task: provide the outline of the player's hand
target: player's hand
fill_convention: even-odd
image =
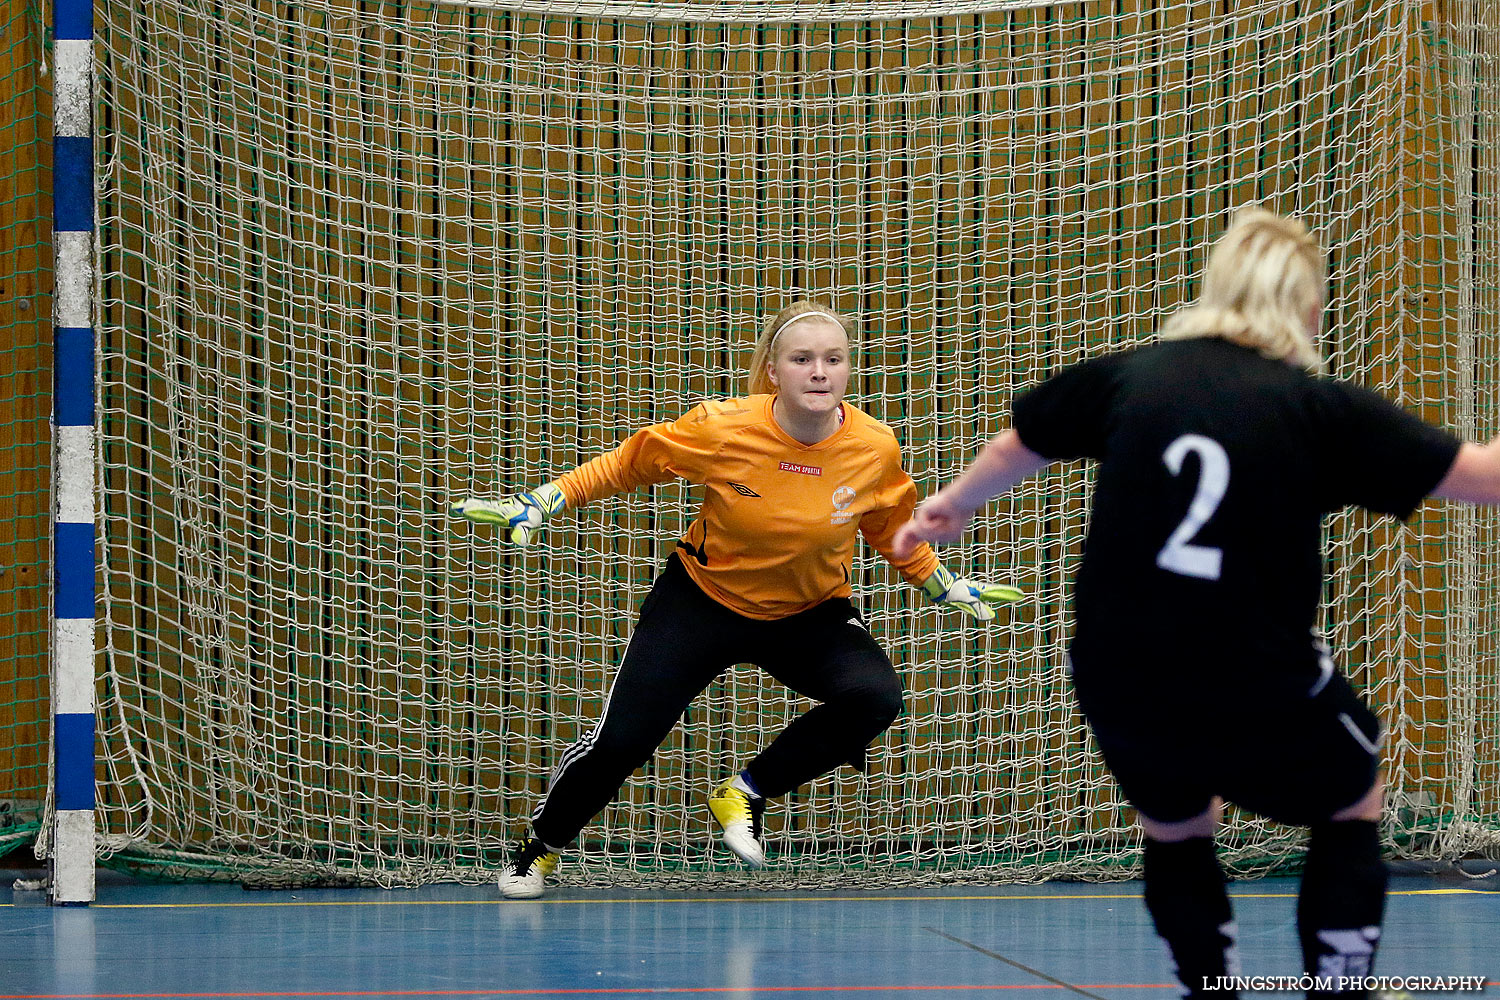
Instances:
[[[552,482],[535,489],[494,501],[470,497],[450,504],[450,514],[475,522],[500,525],[507,529],[509,540],[520,547],[528,545],[532,534],[551,516],[563,508],[566,501],[561,489]]]
[[[932,575],[922,584],[922,588],[932,602],[954,607],[978,621],[989,621],[997,615],[993,605],[1013,603],[1022,599],[1025,595],[1020,589],[1007,585],[986,585],[977,583],[966,578],[955,578],[949,570],[940,564]]]
[[[971,520],[974,512],[959,505],[939,491],[916,508],[911,519],[899,528],[892,541],[893,551],[897,558],[906,558],[921,542],[948,543],[959,541]]]

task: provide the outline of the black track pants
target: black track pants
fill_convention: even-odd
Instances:
[[[767,797],[777,797],[846,763],[862,768],[865,748],[891,724],[901,710],[902,688],[890,660],[863,625],[850,600],[837,597],[789,618],[763,622],[743,617],[703,594],[674,555],[649,592],[599,723],[564,754],[552,776],[548,792],[533,815],[534,833],[550,846],[563,848],[609,803],[632,772],[647,762],[689,705],[720,673],[736,663],[755,663],[793,691],[821,702],[792,723],[746,767],[755,785]]]

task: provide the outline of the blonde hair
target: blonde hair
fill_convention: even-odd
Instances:
[[[1173,315],[1161,329],[1162,340],[1216,337],[1256,350],[1267,358],[1287,361],[1316,372],[1323,370],[1323,360],[1306,327],[1308,314],[1323,304],[1327,278],[1326,257],[1315,238],[1303,223],[1251,205],[1238,211],[1227,230],[1211,250],[1204,272],[1202,292],[1196,302]]]
[[[852,344],[855,328],[852,320],[834,311],[830,306],[812,299],[799,299],[790,303],[767,321],[763,326],[749,365],[748,378],[748,390],[750,394],[768,394],[776,391],[767,371],[768,364],[775,361],[774,351],[777,340],[787,327],[800,320],[815,317],[830,320],[838,324]]]

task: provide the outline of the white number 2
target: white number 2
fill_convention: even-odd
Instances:
[[[1211,438],[1196,434],[1186,434],[1173,441],[1163,454],[1163,461],[1173,476],[1179,475],[1186,455],[1191,451],[1199,456],[1200,471],[1196,490],[1186,514],[1157,556],[1156,563],[1160,568],[1183,575],[1209,580],[1219,580],[1221,572],[1223,552],[1221,548],[1188,544],[1201,527],[1212,517],[1226,492],[1229,479],[1229,459],[1223,447]]]

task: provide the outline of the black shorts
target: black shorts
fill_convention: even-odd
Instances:
[[[1074,683],[1079,700],[1106,762],[1128,800],[1145,816],[1162,823],[1180,822],[1205,812],[1215,795],[1273,821],[1308,826],[1358,802],[1369,791],[1378,773],[1381,723],[1336,670],[1306,686],[1289,689],[1286,684],[1195,689],[1186,694],[1177,686],[1165,697],[1125,697],[1115,684]],[[1128,671],[1143,664],[1090,664],[1086,675],[1099,669]]]

